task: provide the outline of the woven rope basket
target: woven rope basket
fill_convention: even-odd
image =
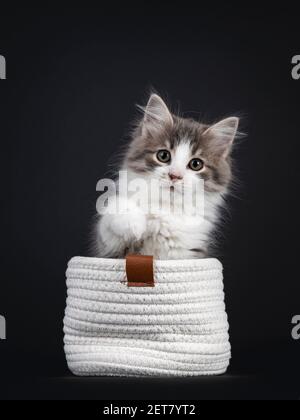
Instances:
[[[141,267],[129,271],[125,260],[116,260],[81,258],[74,258],[69,263],[67,273],[68,299],[64,323],[66,357],[69,368],[77,376],[191,376],[216,375],[225,373],[229,365],[230,349],[227,318],[224,301],[222,266],[220,262],[214,259],[165,261],[152,261],[153,276],[154,284],[146,283],[141,278],[136,288],[128,276],[139,276]],[[138,260],[140,265],[144,264],[144,260]]]

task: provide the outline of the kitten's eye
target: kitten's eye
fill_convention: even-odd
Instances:
[[[165,163],[169,163],[171,160],[171,153],[169,151],[165,150],[159,150],[157,154],[157,158],[160,162]]]
[[[190,163],[189,164],[189,168],[194,171],[199,171],[203,169],[204,165],[203,161],[199,159],[192,159]]]

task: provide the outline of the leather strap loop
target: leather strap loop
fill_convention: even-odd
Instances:
[[[126,259],[126,271],[128,283],[128,287],[155,287],[154,274],[154,261],[153,257],[149,256],[137,255],[128,255]]]

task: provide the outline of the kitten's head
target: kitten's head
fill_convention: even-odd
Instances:
[[[138,125],[135,131],[125,159],[125,164],[128,169],[138,174],[155,178],[169,185],[176,185],[184,182],[196,182],[204,179],[206,191],[217,192],[225,191],[229,184],[232,176],[230,154],[233,142],[236,135],[239,123],[239,119],[235,117],[228,118],[211,126],[199,123],[192,119],[185,119],[172,115],[165,103],[160,97],[154,94],[150,98],[148,104],[144,110],[144,116]]]

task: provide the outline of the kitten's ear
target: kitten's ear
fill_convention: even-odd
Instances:
[[[153,94],[150,98],[146,108],[144,108],[144,112],[143,129],[147,131],[160,131],[168,127],[172,127],[173,123],[174,123],[173,118],[167,106],[160,96]]]
[[[235,117],[232,117],[225,119],[218,123],[212,126],[205,131],[204,136],[210,136],[210,141],[215,152],[219,155],[225,158],[229,155],[234,140],[237,134],[239,123],[239,118]]]

